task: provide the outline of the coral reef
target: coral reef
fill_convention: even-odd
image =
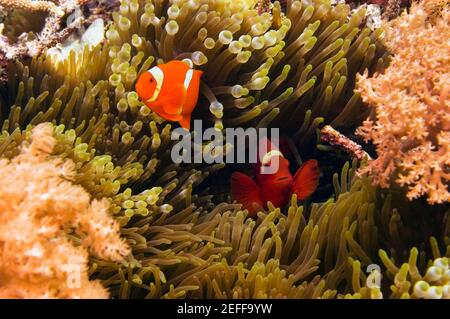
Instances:
[[[109,294],[98,281],[89,281],[88,272],[88,252],[99,257],[121,262],[130,253],[129,248],[119,237],[119,224],[108,215],[109,204],[104,200],[91,200],[89,193],[79,186],[72,184],[74,172],[74,163],[68,160],[63,161],[59,158],[50,159],[49,155],[52,151],[56,141],[52,136],[53,131],[50,124],[41,124],[33,129],[30,145],[22,145],[20,153],[11,160],[0,159],[0,174],[1,178],[0,189],[0,253],[2,257],[0,261],[0,298],[106,298]],[[75,245],[69,238],[76,234],[81,240]]]
[[[3,0],[0,3],[2,5],[8,10],[20,9],[21,10],[35,12],[40,12],[44,11],[48,14],[43,25],[41,32],[37,35],[36,39],[31,39],[25,36],[19,38],[16,43],[11,43],[7,36],[0,36],[0,49],[6,57],[7,59],[12,60],[22,57],[31,56],[35,56],[40,53],[45,49],[57,43],[68,31],[64,30],[63,34],[59,34],[62,23],[62,17],[66,14],[73,11],[77,5],[77,1],[65,1],[59,6],[52,2],[48,1],[39,1],[21,0],[17,1]]]
[[[37,56],[47,49],[67,40],[71,36],[79,32],[99,18],[103,19],[107,21],[110,15],[107,11],[112,9],[117,6],[118,0],[65,0],[50,2],[52,1],[10,0],[0,0],[0,8],[4,8],[8,12],[0,25],[0,83],[5,82],[7,78],[5,64],[9,61],[13,61]],[[45,11],[46,15],[41,14]]]
[[[357,84],[365,102],[373,107],[373,116],[359,128],[359,133],[367,141],[372,141],[376,146],[378,157],[362,170],[362,173],[370,173],[373,177],[374,182],[384,187],[390,185],[393,179],[400,185],[408,188],[408,197],[412,199],[425,195],[430,204],[450,202],[450,193],[448,187],[450,180],[450,148],[450,119],[449,115],[450,103],[449,95],[450,81],[450,69],[449,44],[447,40],[450,36],[449,24],[450,12],[448,7],[443,9],[441,18],[431,22],[423,4],[412,6],[410,14],[405,14],[393,21],[387,30],[388,45],[394,55],[389,68],[369,79],[365,74]]]
[[[382,12],[382,18],[385,20],[390,20],[398,17],[402,9],[409,7],[413,1],[409,0],[365,0],[361,1],[357,0],[349,0],[346,2],[355,4],[356,3],[366,3],[370,6],[376,6],[380,8]]]
[[[59,15],[63,15],[64,13],[54,2],[48,1],[41,1],[21,0],[0,0],[0,5],[10,9],[22,9],[30,11],[43,11],[51,13],[56,13]]]

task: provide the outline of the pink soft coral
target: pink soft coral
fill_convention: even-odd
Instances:
[[[71,181],[74,173],[74,166],[72,162],[48,158],[55,144],[51,125],[41,124],[34,129],[31,144],[24,145],[21,154],[11,160],[0,159],[0,298],[108,298],[108,293],[98,281],[88,281],[88,250],[99,257],[119,261],[129,254],[129,247],[119,238],[119,226],[108,214],[109,203],[105,200],[91,200],[90,196],[82,187],[74,185]],[[69,231],[81,238],[81,245],[76,246],[68,236]]]
[[[442,1],[431,0],[413,6],[410,14],[405,14],[390,23],[386,30],[387,43],[394,55],[390,67],[382,74],[376,74],[373,78],[361,77],[358,84],[358,88],[365,102],[372,106],[374,110],[373,117],[365,122],[357,131],[367,141],[372,141],[376,146],[378,157],[360,172],[371,174],[375,183],[385,187],[389,186],[393,177],[400,186],[408,186],[407,196],[411,199],[426,195],[429,203],[433,204],[437,203],[450,202],[450,193],[448,187],[450,180],[450,104],[449,96],[450,84],[450,36],[449,19],[450,15],[448,6],[441,6]],[[430,8],[440,6],[439,18],[429,17]]]

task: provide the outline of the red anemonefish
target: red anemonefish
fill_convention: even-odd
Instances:
[[[255,166],[255,179],[239,172],[233,173],[231,179],[231,192],[234,199],[243,205],[249,212],[249,217],[255,217],[257,212],[267,207],[268,200],[276,207],[282,207],[287,204],[292,194],[296,194],[298,199],[302,200],[310,196],[318,186],[319,174],[318,164],[316,160],[309,160],[302,165],[293,177],[289,170],[289,162],[278,148],[275,147],[271,141],[267,139],[263,139],[260,143],[267,143],[267,152],[263,157]],[[264,166],[268,167],[274,163],[274,161],[278,161],[278,168],[275,173],[269,174],[262,174],[262,169]]]
[[[175,60],[167,63],[156,66],[145,72],[140,76],[135,86],[137,94],[149,108],[163,118],[170,121],[179,122],[182,127],[188,130],[190,129],[191,114],[197,104],[200,86],[200,79],[203,73],[202,71],[191,69],[188,64],[182,61]]]

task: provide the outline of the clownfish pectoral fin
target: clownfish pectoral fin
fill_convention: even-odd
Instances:
[[[183,116],[181,120],[179,120],[179,123],[181,127],[189,131],[190,129],[191,114]]]
[[[239,203],[243,205],[243,207],[249,211],[249,217],[255,217],[257,212],[263,209],[264,205],[263,201],[261,197],[260,189],[253,179],[246,175],[238,172],[232,173],[231,182],[231,191],[233,198]]]
[[[179,84],[174,86],[170,91],[161,101],[163,108],[164,112],[168,114],[180,114],[182,111],[186,101],[187,97],[187,92],[183,85]]]
[[[292,192],[296,194],[298,199],[302,200],[310,196],[316,189],[318,185],[319,177],[320,172],[319,171],[318,164],[316,160],[309,160],[303,164],[297,172],[294,177],[293,181]]]

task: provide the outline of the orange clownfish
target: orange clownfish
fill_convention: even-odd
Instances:
[[[289,162],[284,156],[282,152],[277,148],[267,139],[263,139],[260,143],[267,143],[267,152],[255,166],[255,170],[254,179],[246,175],[239,172],[233,173],[231,179],[231,192],[234,199],[239,203],[243,205],[243,208],[248,210],[250,217],[255,217],[257,212],[267,207],[268,200],[276,207],[283,207],[288,203],[292,194],[296,194],[298,199],[302,200],[310,196],[316,189],[318,185],[319,175],[319,170],[317,160],[309,160],[300,167],[293,177],[289,170]],[[262,170],[265,167],[269,167],[275,163],[278,163],[278,167],[274,173],[264,174]]]
[[[158,65],[143,73],[139,78],[135,86],[136,91],[145,104],[153,111],[166,120],[178,122],[184,128],[188,130],[190,129],[191,114],[197,104],[200,86],[200,79],[203,73],[202,71],[191,69],[188,64],[182,61],[175,60],[164,64]]]

